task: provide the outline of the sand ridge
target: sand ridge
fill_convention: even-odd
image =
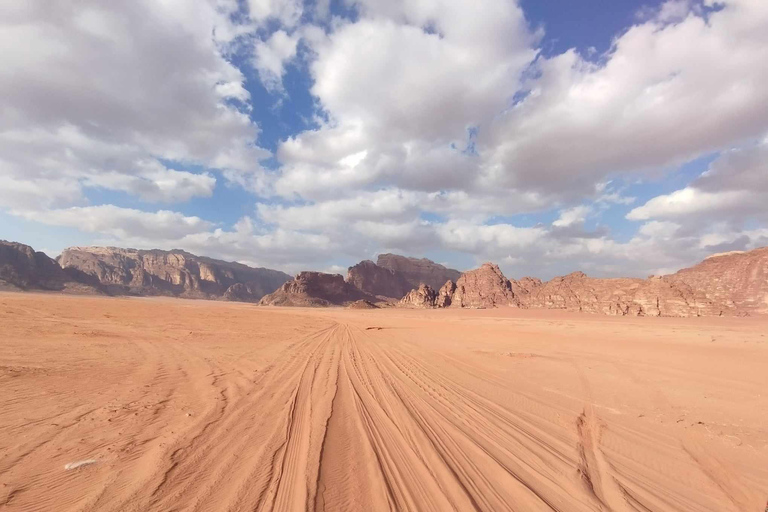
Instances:
[[[0,299],[0,510],[504,510],[613,511],[656,510],[727,511],[762,510],[768,493],[767,321],[759,319],[615,319],[549,311],[493,310],[323,310],[264,308],[241,304],[165,299],[124,299],[2,293]]]

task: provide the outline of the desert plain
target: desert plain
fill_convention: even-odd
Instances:
[[[503,308],[482,310],[316,309],[260,307],[250,304],[158,298],[116,298],[0,293],[0,510],[49,511],[253,511],[506,510],[529,511],[762,511],[768,497],[768,318],[663,318],[609,317],[558,311]]]

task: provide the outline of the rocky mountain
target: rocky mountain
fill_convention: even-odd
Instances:
[[[445,267],[426,258],[418,259],[392,254],[382,254],[378,256],[376,264],[380,267],[390,270],[401,275],[410,286],[401,294],[396,298],[399,298],[406,294],[410,289],[416,288],[421,284],[427,284],[433,289],[437,290],[448,280],[456,281],[461,275],[459,271]]]
[[[364,292],[353,285],[345,281],[342,275],[306,271],[300,273],[291,281],[285,283],[274,292],[263,297],[259,303],[260,305],[285,306],[317,307],[337,305],[344,305],[358,301],[364,300],[372,303],[376,301],[376,297]]]
[[[37,252],[29,246],[19,243],[0,240],[0,289],[13,290],[38,290],[61,291],[73,293],[101,293],[97,288],[79,280],[77,275],[67,273],[52,259],[42,252]]]
[[[242,264],[193,255],[184,251],[140,250],[109,247],[72,247],[62,252],[57,261],[65,271],[78,273],[82,279],[90,279],[112,294],[149,295],[166,295],[179,297],[233,300],[255,302],[290,279],[289,275],[278,271],[262,268],[253,268]]]
[[[438,295],[436,291],[428,285],[421,283],[419,287],[414,289],[409,292],[399,301],[398,305],[407,307],[422,308],[432,308],[437,307],[437,299]]]
[[[518,281],[507,279],[496,265],[486,263],[478,269],[465,272],[456,283],[448,281],[433,298],[423,290],[415,289],[406,296],[400,305],[421,305],[418,307],[493,307],[505,305],[515,307],[557,309],[614,315],[663,316],[706,316],[768,314],[768,247],[751,251],[713,255],[697,265],[667,276],[653,276],[646,279],[628,278],[592,278],[581,272],[576,272],[544,282],[535,278],[524,278]]]
[[[768,314],[768,246],[744,252],[732,252],[712,255],[699,264],[689,268],[683,269],[672,275],[664,276],[664,280],[674,284],[677,288],[689,290],[698,299],[704,298],[706,304],[713,304],[715,308],[712,312],[720,311],[738,314]]]
[[[364,260],[348,269],[346,281],[361,290],[372,295],[385,299],[398,299],[402,297],[412,289],[415,285],[408,281],[403,273],[380,266],[370,260]]]
[[[454,307],[462,307],[481,308],[501,306],[507,306],[520,307],[520,301],[512,284],[503,274],[497,265],[490,263],[485,263],[480,268],[463,273],[456,282],[454,290],[450,300],[450,305]]]

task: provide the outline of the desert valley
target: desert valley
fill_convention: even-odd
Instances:
[[[173,251],[139,251],[110,248],[71,248],[54,260],[21,244],[0,244],[0,325],[0,510],[281,510],[356,510],[761,511],[768,496],[768,393],[768,249],[715,256],[675,274],[644,279],[592,279],[578,272],[545,282],[530,277],[509,281],[493,263],[462,273],[425,260],[386,254],[350,267],[347,277],[304,271],[295,276]]]

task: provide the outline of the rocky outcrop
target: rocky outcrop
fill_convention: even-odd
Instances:
[[[409,292],[400,300],[399,305],[404,307],[425,308],[436,308],[438,295],[436,291],[428,285],[422,283],[419,287],[414,289]]]
[[[398,299],[402,297],[414,287],[411,284],[402,273],[380,266],[370,260],[364,260],[348,269],[346,281],[361,290],[372,295],[382,298]]]
[[[520,307],[520,302],[513,290],[512,284],[503,274],[497,265],[490,263],[485,263],[480,268],[463,273],[456,282],[454,291],[451,297],[450,306],[454,307],[485,308],[489,307],[506,306]]]
[[[351,284],[345,281],[341,275],[316,272],[300,272],[293,280],[285,283],[274,292],[263,297],[259,305],[286,306],[317,307],[338,305],[338,306],[361,300],[376,301],[375,297],[360,290]]]
[[[29,246],[14,242],[0,241],[0,289],[13,290],[36,290],[63,291],[73,293],[102,293],[97,288],[77,279],[77,276],[71,275],[64,271],[55,261],[42,252],[37,252]]]
[[[438,295],[435,302],[435,307],[444,308],[450,306],[452,302],[452,297],[456,290],[456,285],[453,281],[449,280],[439,289]]]
[[[521,296],[524,305],[528,307],[563,309],[613,315],[684,316],[738,316],[768,313],[768,247],[751,251],[713,255],[693,267],[681,270],[674,274],[643,279],[620,278],[612,279],[591,278],[580,272],[558,277],[531,290],[529,294]]]
[[[399,296],[401,297],[411,289],[416,288],[422,283],[428,285],[433,289],[437,290],[448,280],[456,281],[460,277],[461,273],[456,270],[447,268],[428,259],[418,259],[392,254],[382,254],[378,256],[376,264],[380,267],[393,271],[401,275],[408,284],[408,288]]]
[[[734,252],[712,255],[697,265],[662,278],[682,291],[686,286],[696,302],[696,307],[702,308],[704,314],[712,314],[716,313],[741,315],[768,314],[768,246],[745,252]]]
[[[380,307],[370,301],[366,300],[357,300],[357,301],[350,303],[347,307],[351,309],[380,309]]]
[[[59,265],[67,271],[76,272],[82,276],[92,279],[111,294],[149,295],[166,295],[190,298],[221,299],[255,302],[290,279],[289,275],[278,271],[262,268],[253,268],[242,264],[198,256],[179,250],[170,251],[125,249],[110,247],[75,247],[64,250],[58,260]]]

